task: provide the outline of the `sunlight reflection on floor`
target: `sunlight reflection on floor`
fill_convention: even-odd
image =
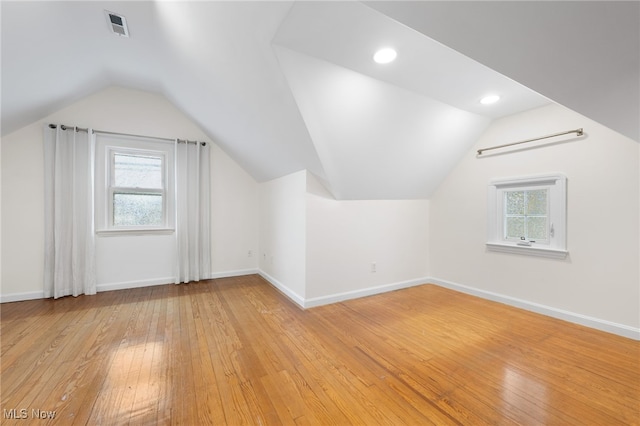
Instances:
[[[165,356],[162,341],[150,341],[130,346],[122,345],[117,349],[109,369],[101,395],[97,402],[94,410],[95,420],[107,423],[118,422],[132,422],[136,424],[153,423],[158,417],[158,401],[163,391],[162,386],[163,380],[160,376]]]
[[[508,407],[505,411],[513,412],[515,407],[517,411],[525,413],[533,419],[542,424],[546,424],[547,404],[547,387],[542,383],[516,369],[506,366],[504,370],[504,374],[502,390],[502,396],[503,404]]]

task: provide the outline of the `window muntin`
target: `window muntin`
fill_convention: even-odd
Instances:
[[[166,197],[166,158],[163,152],[158,151],[125,149],[114,147],[109,147],[109,184],[107,192],[108,220],[107,226],[111,229],[149,229],[166,228],[167,224]]]

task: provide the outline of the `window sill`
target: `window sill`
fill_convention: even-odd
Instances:
[[[491,251],[535,256],[558,259],[565,259],[568,254],[567,250],[553,249],[544,247],[526,246],[498,243],[486,243],[487,249]]]
[[[159,235],[168,235],[173,234],[176,230],[169,228],[155,228],[153,229],[114,229],[100,230],[96,231],[96,235],[101,237],[106,236],[106,237],[115,236],[136,236]]]

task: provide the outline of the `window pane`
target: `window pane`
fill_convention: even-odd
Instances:
[[[114,154],[114,186],[119,187],[144,188],[151,188],[158,189],[162,188],[162,157],[139,156],[123,154]]]
[[[542,189],[540,190],[535,190],[527,191],[527,214],[534,215],[547,215],[547,189]]]
[[[527,224],[527,238],[534,240],[547,240],[547,229],[548,229],[546,217],[528,217]]]
[[[525,225],[524,227],[525,222],[524,217],[507,217],[506,219],[505,234],[505,238],[515,238],[519,239],[525,235]]]
[[[524,215],[524,191],[510,191],[505,193],[505,210],[506,214],[511,214]]]
[[[115,193],[113,196],[113,222],[114,226],[160,226],[163,224],[162,219],[162,210],[163,204],[162,195],[158,194],[143,194]]]

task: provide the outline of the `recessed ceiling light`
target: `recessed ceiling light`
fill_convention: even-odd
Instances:
[[[374,54],[373,58],[376,63],[382,64],[386,64],[391,62],[395,60],[397,53],[394,49],[390,48],[382,48]]]
[[[485,105],[489,105],[497,102],[500,98],[500,96],[496,95],[490,95],[483,97],[480,101],[481,104]]]

